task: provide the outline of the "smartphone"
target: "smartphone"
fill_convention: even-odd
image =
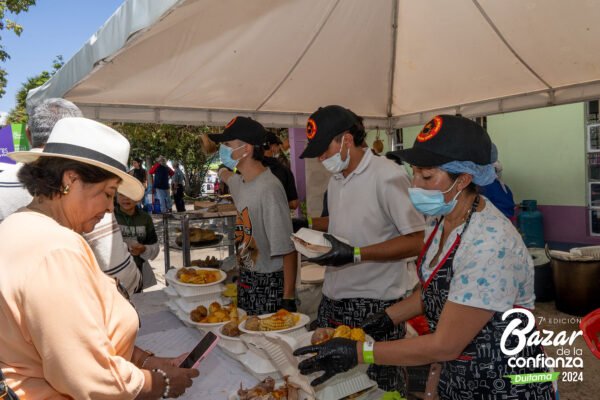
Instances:
[[[219,338],[213,332],[208,332],[188,355],[179,366],[181,368],[193,368],[197,367],[201,360],[205,358],[216,345]]]

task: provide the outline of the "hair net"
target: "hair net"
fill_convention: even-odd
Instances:
[[[498,161],[498,151],[497,146],[493,143],[492,142],[491,152],[490,163],[493,164]]]
[[[476,185],[483,186],[491,184],[496,179],[496,173],[493,164],[480,165],[469,161],[453,161],[442,165],[438,168],[450,173],[465,173],[473,176],[473,181]]]

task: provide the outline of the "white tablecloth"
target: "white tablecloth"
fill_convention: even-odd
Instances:
[[[136,343],[139,347],[155,352],[158,356],[175,357],[191,350],[202,337],[202,333],[196,329],[187,327],[165,307],[167,296],[161,289],[134,295],[132,299],[140,316],[142,323]],[[217,346],[201,363],[199,367],[200,374],[194,381],[192,385],[180,399],[226,400],[230,395],[238,390],[241,383],[246,387],[254,386],[258,381],[236,360],[228,356]],[[364,400],[380,399],[383,391],[377,390],[368,394]],[[313,294],[313,290],[308,290]]]
[[[190,351],[202,337],[202,333],[195,329],[187,327],[177,318],[167,310],[164,304],[167,296],[161,291],[155,291],[133,296],[133,301],[140,314],[142,325],[136,343],[142,348],[150,350],[160,356],[173,357]],[[226,400],[232,392],[238,391],[241,382],[245,387],[254,386],[258,380],[248,373],[240,363],[228,356],[217,346],[199,365],[200,376],[194,379],[193,385],[180,399]]]

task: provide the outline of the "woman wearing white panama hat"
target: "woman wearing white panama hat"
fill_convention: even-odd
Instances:
[[[118,285],[101,271],[91,250],[81,234],[91,231],[105,213],[113,212],[113,202],[117,191],[133,199],[140,199],[144,192],[143,184],[125,171],[129,152],[129,142],[120,134],[107,126],[85,118],[64,118],[56,124],[43,151],[17,152],[8,155],[15,160],[26,163],[17,176],[34,198],[29,205],[5,219],[0,228],[0,316],[3,323],[0,338],[0,367],[9,385],[23,398],[77,398],[152,399],[181,396],[199,371],[175,367],[180,359],[159,358],[134,346],[139,324],[138,316],[128,301],[119,293]]]

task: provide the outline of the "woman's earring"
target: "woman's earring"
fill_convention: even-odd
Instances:
[[[68,194],[70,190],[70,186],[68,185],[66,185],[62,190],[62,194],[65,195],[67,195]]]

